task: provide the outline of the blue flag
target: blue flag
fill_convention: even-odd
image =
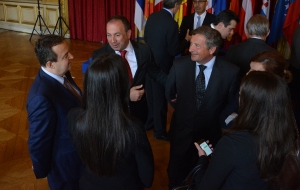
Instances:
[[[275,10],[271,25],[270,32],[267,42],[269,45],[278,41],[278,39],[283,37],[283,33],[282,30],[284,22],[286,17],[287,11],[289,7],[290,1],[288,0],[277,0],[277,2],[275,6]]]
[[[226,9],[227,7],[226,8],[227,4],[227,0],[214,0],[213,5],[214,11],[214,15],[218,15],[219,13],[220,12]]]

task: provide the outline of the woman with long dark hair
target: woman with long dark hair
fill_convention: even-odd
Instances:
[[[141,189],[145,187],[151,187],[154,173],[154,164],[152,151],[145,132],[141,123],[137,120],[129,115],[129,80],[124,60],[119,56],[115,54],[105,54],[93,60],[88,69],[85,75],[83,97],[83,107],[72,110],[68,116],[70,126],[69,131],[70,136],[82,160],[86,165],[86,169],[80,180],[80,189]]]
[[[277,176],[280,172],[286,157],[291,150],[295,141],[295,128],[293,114],[290,102],[289,90],[286,83],[282,78],[267,72],[253,71],[243,78],[240,89],[239,114],[234,123],[229,133],[222,137],[215,148],[211,161],[208,166],[207,156],[197,143],[194,144],[198,150],[200,170],[196,176],[196,180],[198,189],[229,189],[233,190],[238,189],[253,189],[257,190],[264,189],[268,189],[268,183],[267,181]]]

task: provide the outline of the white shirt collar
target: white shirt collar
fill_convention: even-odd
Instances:
[[[167,11],[171,14],[172,18],[173,17],[173,13],[168,9],[166,8],[162,8]]]
[[[206,14],[206,11],[203,12],[205,13],[203,13],[200,15],[198,15],[195,11],[195,14],[194,18],[197,18],[199,16],[202,18],[200,19],[205,18]]]
[[[40,68],[48,75],[56,80],[62,84],[64,84],[64,78],[61,76],[56,75],[48,71],[43,67]]]
[[[130,41],[129,42],[127,46],[124,50],[128,51],[126,52],[134,53],[134,50],[132,45]],[[121,55],[120,51],[115,51],[116,54]]]
[[[205,67],[206,65],[206,69],[212,69],[216,58],[216,56],[213,56],[213,58],[211,60],[204,64]],[[196,64],[196,65],[200,65],[197,61]]]

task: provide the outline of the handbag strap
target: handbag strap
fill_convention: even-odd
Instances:
[[[198,165],[201,167],[199,167],[194,171],[191,181],[191,182],[188,186],[188,190],[192,189],[192,184],[193,186],[194,179],[196,175],[196,174],[202,167],[201,168],[202,165]]]
[[[185,184],[192,175],[194,178],[194,174],[201,168],[201,165],[198,165],[194,167],[189,173],[186,178],[182,181],[182,185],[186,185]]]

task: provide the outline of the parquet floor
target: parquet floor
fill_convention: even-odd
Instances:
[[[48,190],[47,179],[42,179],[36,180],[31,168],[31,161],[29,156],[27,143],[28,135],[28,126],[26,107],[26,102],[29,89],[39,68],[39,64],[34,53],[34,44],[38,36],[33,36],[30,43],[30,34],[20,33],[1,29],[0,32],[0,190],[14,190],[18,189],[25,190]],[[153,138],[153,131],[148,131],[147,134],[153,150],[155,162],[155,175],[153,185],[149,190],[163,190],[167,189],[167,175],[166,170],[169,157],[169,143],[164,141],[160,141]],[[70,51],[74,56],[72,63],[72,73],[78,86],[82,89],[83,79],[83,74],[81,71],[81,63],[87,60],[91,55],[93,51],[101,46],[100,43],[87,42],[78,40],[67,40],[70,45]],[[170,120],[171,108],[168,114],[168,122]]]

